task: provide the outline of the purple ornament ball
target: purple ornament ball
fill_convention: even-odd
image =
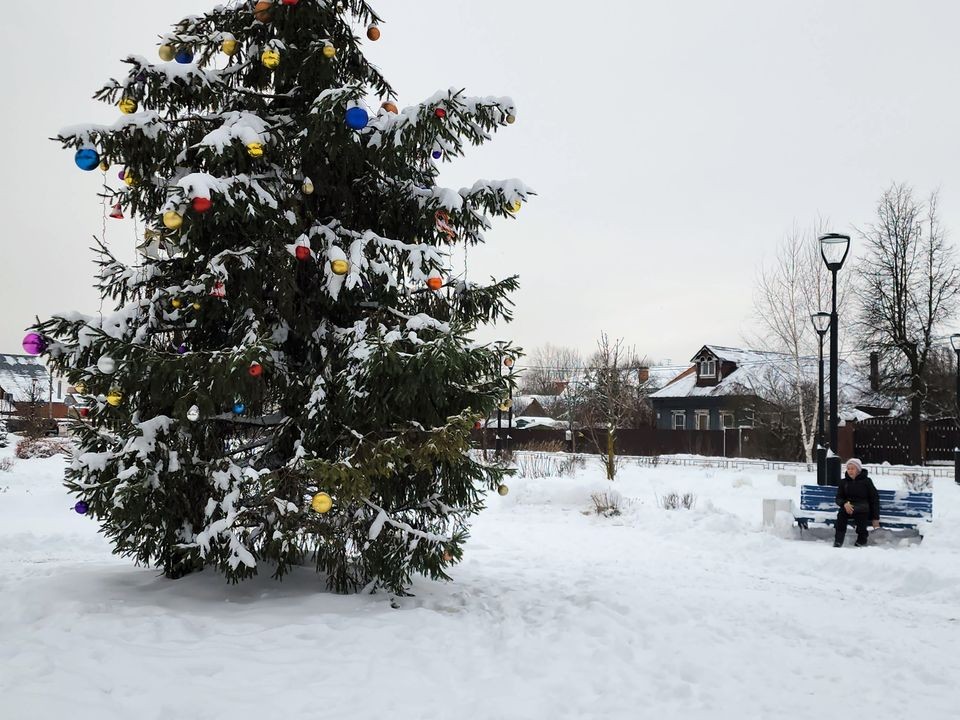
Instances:
[[[76,503],[74,507],[75,512],[79,514],[87,514],[89,507],[86,502],[81,500]]]
[[[188,345],[187,347],[186,343],[181,343],[177,348],[177,353],[181,355],[186,354],[188,350]]]
[[[25,352],[30,355],[40,355],[46,348],[46,340],[39,334],[34,332],[30,332],[23,338],[22,346]]]
[[[442,156],[442,152],[438,150],[434,150],[432,153],[432,157],[435,159],[440,159]]]

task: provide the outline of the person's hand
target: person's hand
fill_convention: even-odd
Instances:
[[[851,502],[847,501],[844,505],[843,507],[847,513],[848,515],[852,515],[854,512],[854,507]]]
[[[872,526],[875,530],[880,528],[880,524],[879,520],[873,520],[872,522]]]

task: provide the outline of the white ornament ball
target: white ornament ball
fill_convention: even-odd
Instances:
[[[113,358],[107,355],[103,355],[97,362],[97,368],[102,374],[109,375],[114,373],[116,368],[116,364]]]
[[[187,413],[187,419],[191,422],[196,422],[200,417],[200,412],[199,407],[195,405],[190,407]]]

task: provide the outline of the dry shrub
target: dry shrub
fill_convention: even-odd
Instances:
[[[583,467],[584,461],[580,458],[569,456],[528,455],[518,454],[516,458],[517,476],[527,478],[537,478],[573,476],[579,467]]]
[[[538,441],[526,443],[520,448],[516,448],[517,451],[543,452],[554,453],[561,453],[566,451],[566,443],[559,440],[551,440],[549,441]]]
[[[0,471],[5,472],[9,472],[13,469],[14,462],[13,458],[8,457],[0,459]]]
[[[658,504],[662,509],[671,510],[685,509],[689,510],[694,508],[698,497],[692,492],[681,493],[674,491],[658,497]]]
[[[600,516],[609,517],[618,516],[622,514],[621,507],[623,503],[623,498],[617,491],[608,491],[606,492],[596,492],[592,493],[591,498],[594,504],[595,513]]]
[[[905,473],[903,477],[903,484],[906,490],[910,492],[932,492],[933,488],[933,480],[929,475],[917,473]]]
[[[72,447],[70,441],[66,439],[56,438],[23,438],[17,444],[15,452],[16,456],[21,459],[40,458],[47,458],[52,457],[58,454],[66,455],[70,455]]]

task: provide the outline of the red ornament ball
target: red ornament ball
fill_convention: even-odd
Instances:
[[[207,213],[212,207],[212,201],[206,197],[195,197],[192,201],[192,207],[195,212],[200,213]]]
[[[298,0],[282,0],[282,4],[291,6],[295,5],[300,1]]]
[[[298,261],[307,261],[311,258],[312,254],[311,249],[307,246],[298,246],[295,250],[295,255]]]
[[[441,107],[437,107],[434,112],[435,116],[440,119],[445,119],[447,116],[447,110]]]
[[[256,362],[252,362],[248,371],[251,377],[257,378],[261,376],[263,372],[263,366]]]

